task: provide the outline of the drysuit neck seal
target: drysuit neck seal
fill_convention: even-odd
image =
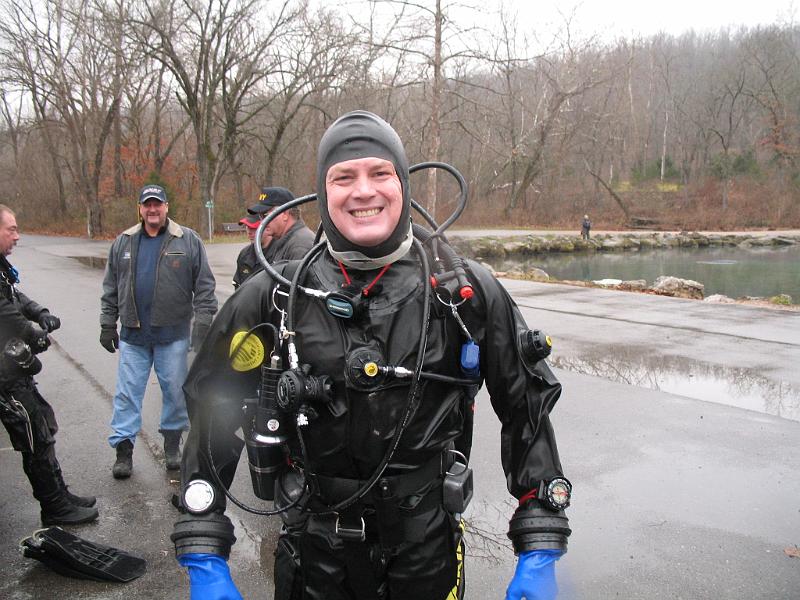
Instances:
[[[409,252],[413,242],[413,234],[410,220],[405,238],[395,250],[384,256],[372,257],[364,253],[361,248],[341,251],[336,250],[333,246],[330,239],[327,239],[327,247],[329,252],[334,259],[356,270],[371,270],[393,263],[402,258]]]

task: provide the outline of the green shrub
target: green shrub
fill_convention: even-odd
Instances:
[[[660,158],[652,162],[644,165],[640,161],[632,168],[632,179],[637,182],[641,182],[649,180],[661,178],[661,160]],[[664,179],[669,180],[680,179],[680,173],[673,163],[670,157],[666,156],[664,160]]]
[[[769,301],[770,303],[780,305],[787,305],[787,306],[792,304],[792,297],[786,294],[780,294],[770,298]]]

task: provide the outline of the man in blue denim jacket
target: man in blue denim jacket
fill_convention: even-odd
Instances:
[[[131,476],[134,441],[141,427],[141,407],[150,370],[154,367],[162,392],[160,431],[164,437],[164,449],[167,469],[179,469],[181,435],[189,426],[182,387],[187,375],[187,356],[189,349],[199,347],[218,308],[215,293],[215,281],[209,266],[202,241],[196,232],[169,219],[167,193],[161,186],[150,184],[143,187],[138,197],[141,222],[120,234],[110,248],[103,284],[100,321],[101,326],[100,343],[109,352],[120,350],[117,386],[114,399],[109,444],[116,449],[116,461],[111,472],[117,479]],[[121,334],[117,332],[117,319],[122,323]],[[190,336],[190,323],[194,314],[194,321]]]

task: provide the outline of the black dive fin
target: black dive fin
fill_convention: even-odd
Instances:
[[[39,560],[60,574],[71,577],[101,581],[127,582],[137,578],[146,572],[146,560],[118,549],[85,540],[58,527],[50,527],[39,531],[20,542],[20,548],[24,556]]]

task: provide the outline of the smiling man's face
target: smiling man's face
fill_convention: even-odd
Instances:
[[[345,161],[332,165],[327,172],[326,181],[327,208],[332,222],[340,234],[356,245],[367,247],[376,246],[389,238],[399,222],[403,206],[403,194],[401,182],[391,161],[373,157]]]
[[[165,225],[168,212],[168,203],[159,200],[154,198],[148,198],[144,203],[140,204],[140,215],[148,232],[152,235],[157,232]]]

